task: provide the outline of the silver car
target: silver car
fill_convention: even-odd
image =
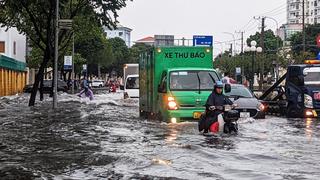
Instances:
[[[235,108],[240,112],[240,117],[245,118],[252,117],[258,119],[265,118],[265,107],[253,94],[248,88],[243,85],[239,84],[231,84],[231,90],[229,93],[225,93],[225,95],[229,97],[234,103],[238,105],[239,106]]]

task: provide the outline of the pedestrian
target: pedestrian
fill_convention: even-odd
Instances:
[[[84,92],[86,96],[90,98],[91,101],[93,98],[93,93],[89,87],[88,81],[85,76],[84,76],[81,82],[81,87],[82,89],[78,95],[80,97],[82,97],[82,95]]]
[[[228,76],[230,76],[229,72],[225,72],[224,75],[224,77],[222,79],[222,83],[227,84],[236,84],[237,82],[237,81],[230,77]]]

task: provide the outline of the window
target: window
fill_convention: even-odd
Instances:
[[[160,85],[159,86],[158,91],[162,93],[166,93],[167,78],[167,73],[165,72],[163,72],[161,79]]]
[[[4,41],[0,41],[0,53],[5,53],[5,42]]]
[[[119,36],[123,36],[123,32],[119,32]]]
[[[126,89],[139,89],[139,77],[128,77],[127,80],[126,85]]]
[[[16,55],[16,41],[14,41],[13,44],[13,54]]]
[[[191,70],[187,71],[174,71],[170,73],[170,90],[183,91],[206,90],[212,90],[214,86],[214,84],[218,79],[217,75],[215,72],[209,71],[194,71]]]
[[[294,85],[299,86],[301,85],[301,83],[299,79],[300,69],[299,67],[291,67],[289,70],[289,82],[293,83]]]

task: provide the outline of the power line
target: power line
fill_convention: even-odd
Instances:
[[[288,2],[284,3],[277,7],[271,10],[264,13],[260,14],[260,16],[267,15],[271,15],[269,14],[275,12],[273,11],[278,11],[279,9],[283,9],[283,7],[284,5],[286,9],[287,3]]]
[[[241,29],[242,30],[246,28],[252,21],[254,19],[251,18],[246,25],[239,29]]]

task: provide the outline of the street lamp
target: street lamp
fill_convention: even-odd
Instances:
[[[250,47],[248,46],[244,48],[244,51],[247,52],[251,52],[252,54],[252,71],[251,76],[250,89],[253,91],[254,74],[254,65],[255,57],[256,53],[260,53],[262,52],[262,48],[260,47],[255,47],[257,46],[257,42],[253,40],[253,41],[250,42]]]

